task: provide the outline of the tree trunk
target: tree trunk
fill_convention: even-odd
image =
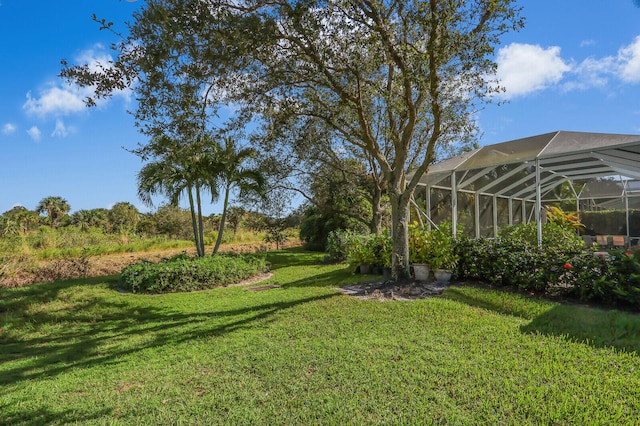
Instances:
[[[191,216],[195,243],[197,251],[197,256],[202,257],[204,253],[201,253],[199,241],[199,233],[197,227],[197,223],[194,204],[194,201],[191,187],[188,187],[187,190]]]
[[[381,207],[382,192],[378,185],[375,185],[372,198],[372,218],[370,226],[370,230],[372,234],[380,234],[382,230],[382,226],[383,210]]]
[[[197,213],[198,223],[199,241],[200,245],[199,250],[203,256],[205,255],[204,232],[204,227],[202,213],[201,204],[200,187],[197,185],[196,190]]]
[[[213,250],[214,256],[217,252],[221,243],[226,218],[228,201],[230,190],[230,185],[227,184],[225,191],[225,196],[223,206],[223,210],[218,231],[218,235],[215,246]]]
[[[408,230],[409,216],[409,197],[406,197],[404,193],[399,194],[391,193],[392,219],[392,242],[393,246],[392,255],[392,277],[397,280],[407,279],[410,277],[409,260]]]

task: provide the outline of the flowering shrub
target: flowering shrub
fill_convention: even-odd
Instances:
[[[571,294],[583,300],[596,300],[611,304],[621,302],[635,306],[640,307],[640,263],[633,253],[612,252],[610,256],[576,256],[574,262],[575,266],[568,275],[568,279],[573,285]]]
[[[576,234],[566,232],[556,224],[545,224],[543,228],[543,246],[539,247],[532,243],[533,239],[531,229],[536,226],[522,225],[522,229],[512,228],[500,238],[492,239],[483,238],[475,240],[465,239],[458,240],[456,249],[460,257],[458,275],[462,278],[483,280],[497,286],[511,286],[542,293],[567,295],[587,301],[591,300],[614,305],[625,304],[640,308],[640,264],[635,254],[628,252],[614,252],[608,256],[597,256],[593,250],[584,250],[582,242]]]

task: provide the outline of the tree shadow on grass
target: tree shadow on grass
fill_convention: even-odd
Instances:
[[[521,330],[526,333],[538,333],[555,336],[563,336],[573,341],[585,343],[598,348],[612,347],[622,351],[640,354],[640,315],[621,311],[569,305],[559,305],[536,317],[528,324],[521,326]]]
[[[294,288],[315,287],[336,288],[344,285],[348,283],[353,283],[363,281],[362,276],[354,276],[346,267],[342,269],[313,275],[303,278],[301,278],[293,282],[289,282],[281,285],[284,288]]]
[[[519,317],[525,319],[531,319],[535,316],[531,313],[531,309],[527,309],[528,302],[520,303],[512,303],[514,299],[506,298],[506,301],[493,297],[482,297],[478,295],[473,295],[456,286],[452,286],[447,289],[444,294],[444,298],[461,302],[471,306],[486,309],[497,313]],[[516,297],[524,297],[520,295],[513,295]],[[496,290],[486,290],[489,291],[498,291]]]
[[[54,423],[61,424],[72,424],[81,423],[98,420],[103,417],[111,414],[111,409],[104,409],[96,410],[90,413],[84,414],[73,409],[65,410],[61,412],[57,412],[53,411],[47,407],[43,406],[33,411],[20,411],[13,415],[9,414],[0,420],[0,424],[13,425],[42,425]],[[8,406],[4,406],[0,405],[0,413],[7,413]]]
[[[0,290],[0,331],[0,368],[0,389],[32,379],[51,377],[73,370],[125,363],[128,357],[150,348],[170,348],[191,340],[220,337],[238,331],[261,327],[274,320],[279,312],[307,303],[311,303],[339,296],[338,292],[287,292],[286,288],[319,287],[335,287],[346,281],[354,279],[346,268],[289,280],[274,295],[251,297],[236,304],[231,297],[226,305],[214,305],[210,311],[178,307],[167,303],[152,303],[145,296],[124,294],[115,296],[118,277],[79,279],[32,285],[24,288]],[[12,422],[29,424],[50,422],[65,423],[96,419],[112,414],[111,409],[95,408],[95,412],[57,412],[30,405],[28,409],[5,406],[0,409],[13,413]],[[279,264],[318,265],[318,255],[301,253],[294,249],[277,253]],[[105,285],[115,293],[85,291],[85,287],[97,284]],[[148,295],[159,300],[171,295]],[[228,308],[217,309],[221,306],[232,306]]]
[[[146,349],[178,344],[203,337],[219,337],[238,330],[251,328],[267,321],[278,312],[303,304],[335,297],[337,293],[306,297],[283,297],[284,300],[267,303],[260,303],[262,299],[255,298],[256,303],[242,308],[204,312],[187,312],[161,307],[142,306],[134,301],[113,302],[96,297],[76,303],[72,308],[52,311],[43,310],[27,317],[20,314],[36,301],[45,303],[53,298],[57,292],[68,287],[68,283],[62,282],[30,289],[20,294],[31,297],[19,297],[4,302],[5,313],[0,321],[0,329],[5,320],[11,321],[10,329],[19,331],[13,339],[7,332],[0,334],[0,368],[0,387],[35,378],[55,376],[73,368],[88,368],[94,366],[124,362],[123,358]]]
[[[306,266],[317,265],[321,263],[324,254],[320,252],[311,252],[299,247],[289,248],[280,250],[267,252],[267,259],[271,264],[272,269],[275,270],[285,267],[298,266]]]
[[[587,344],[594,347],[601,348],[613,347],[619,350],[640,354],[640,314],[636,314],[617,310],[548,302],[541,306],[531,305],[539,300],[527,300],[525,296],[513,294],[509,297],[502,298],[473,296],[459,288],[451,287],[445,292],[445,297],[471,306],[486,309],[501,314],[516,316],[531,321],[519,328],[523,333],[532,334],[540,333],[546,335],[563,337],[575,342]]]

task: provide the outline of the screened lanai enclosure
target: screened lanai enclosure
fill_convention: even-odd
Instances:
[[[601,245],[631,246],[640,242],[640,135],[605,134],[559,131],[482,147],[433,165],[423,177],[414,195],[415,207],[424,215],[431,226],[442,221],[452,221],[454,231],[462,227],[469,236],[497,237],[500,228],[510,225],[533,222],[538,224],[538,240],[541,241],[542,224],[546,219],[546,211],[551,205],[568,212],[576,212],[586,228],[583,233],[587,242],[596,241]]]

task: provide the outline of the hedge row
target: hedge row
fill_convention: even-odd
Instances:
[[[593,250],[584,249],[580,238],[554,224],[546,224],[544,230],[542,247],[538,247],[531,238],[532,227],[528,225],[520,226],[517,232],[506,232],[499,238],[462,239],[457,242],[457,248],[460,258],[457,274],[460,279],[475,279],[487,282],[497,286],[511,286],[534,292],[575,297],[585,301],[595,301],[611,305],[624,305],[640,309],[640,266],[636,254],[629,252],[612,252],[608,254],[599,255]]]
[[[120,281],[120,286],[135,293],[162,293],[195,291],[233,284],[268,270],[268,266],[264,256],[227,254],[197,258],[193,258],[185,254],[183,254],[155,263],[145,261],[128,266],[122,270]]]

